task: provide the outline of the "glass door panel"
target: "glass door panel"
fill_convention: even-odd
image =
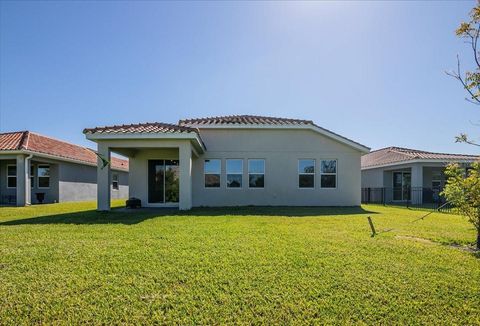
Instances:
[[[403,200],[410,200],[411,198],[411,173],[403,173]]]
[[[165,163],[165,203],[179,203],[179,160],[166,160]]]
[[[402,200],[402,186],[403,182],[402,173],[400,172],[394,172],[393,175],[393,200]]]
[[[163,160],[148,160],[148,203],[164,203],[165,198],[164,197],[164,190],[165,168]]]

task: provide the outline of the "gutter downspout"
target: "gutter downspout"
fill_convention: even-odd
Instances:
[[[24,170],[26,177],[28,174],[28,179],[25,180],[25,204],[27,205],[31,205],[31,186],[30,181],[31,183],[30,166],[30,160],[32,159],[33,155],[34,154],[29,154],[25,159],[25,172]],[[30,192],[30,196],[27,196],[27,192]]]

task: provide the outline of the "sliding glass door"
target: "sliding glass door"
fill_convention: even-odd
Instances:
[[[410,200],[411,196],[411,172],[393,172],[393,200],[400,201],[405,201]]]
[[[148,202],[160,204],[165,203],[179,203],[179,160],[148,160]]]

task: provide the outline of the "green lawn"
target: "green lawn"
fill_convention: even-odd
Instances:
[[[480,257],[474,253],[454,248],[450,244],[465,245],[474,241],[475,231],[461,216],[434,213],[422,221],[411,222],[426,212],[370,205],[359,208],[260,208],[198,209],[185,213],[174,211],[155,211],[96,213],[93,203],[70,203],[17,208],[0,207],[0,324],[58,323],[62,324],[109,323],[244,324],[324,323],[441,324],[480,324]],[[394,229],[371,239],[367,218],[371,214],[378,231]]]

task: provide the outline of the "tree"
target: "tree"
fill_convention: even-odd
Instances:
[[[448,75],[453,77],[459,81],[467,92],[468,96],[466,100],[476,105],[480,105],[480,53],[478,50],[478,40],[480,36],[480,3],[470,11],[470,20],[467,22],[462,22],[456,30],[456,35],[465,40],[466,43],[469,44],[473,53],[474,63],[474,69],[469,71],[468,70],[464,73],[461,73],[460,60],[457,54],[457,70],[453,71],[447,72]],[[456,137],[456,142],[466,143],[480,147],[480,144],[470,139],[467,134],[463,133]]]
[[[477,232],[477,237],[476,244],[477,250],[480,250],[480,162],[475,162],[467,172],[457,164],[451,164],[446,168],[445,173],[448,177],[447,183],[444,188],[442,195],[459,210],[462,215],[467,217],[469,222],[473,224]]]

